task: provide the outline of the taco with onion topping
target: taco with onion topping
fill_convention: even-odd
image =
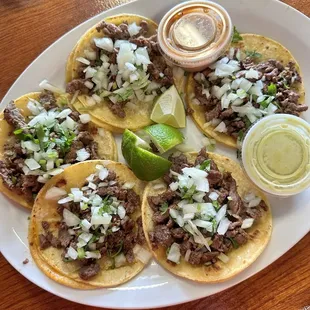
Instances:
[[[60,283],[71,287],[83,289],[117,286],[129,280],[138,274],[148,262],[151,257],[146,244],[142,226],[141,211],[141,200],[144,188],[144,183],[135,177],[132,171],[124,164],[103,160],[94,160],[73,165],[52,179],[42,188],[35,201],[30,221],[29,236],[30,249],[33,259],[41,270],[52,279]]]
[[[298,116],[309,108],[304,103],[304,87],[299,66],[291,53],[279,43],[269,38],[253,34],[243,34],[238,36],[238,42],[233,43],[229,51],[215,63],[203,71],[189,75],[186,92],[187,104],[192,110],[192,117],[195,122],[202,132],[231,147],[237,147],[237,139],[241,140],[249,127],[262,117],[276,113],[286,113]]]
[[[60,173],[67,167],[74,163],[92,159],[106,159],[117,160],[117,154],[115,141],[111,133],[102,128],[98,128],[90,122],[90,116],[86,114],[80,114],[67,107],[68,95],[61,95],[46,91],[39,93],[29,93],[9,103],[0,117],[0,191],[16,202],[25,207],[31,208],[35,197],[43,186],[51,177]]]
[[[157,24],[151,20],[138,15],[123,14],[107,18],[93,27],[84,34],[69,57],[66,70],[67,86],[67,92],[77,96],[79,100],[74,106],[81,113],[86,110],[95,122],[99,122],[104,128],[114,132],[122,132],[127,128],[131,130],[137,130],[151,124],[150,116],[153,106],[154,100],[162,93],[173,84],[173,71],[166,63],[159,50],[157,42]]]
[[[255,261],[265,248],[271,236],[272,226],[272,220],[270,207],[264,195],[249,181],[239,165],[230,159],[218,154],[208,153],[203,148],[199,153],[181,154],[170,158],[173,163],[170,171],[160,180],[149,183],[144,192],[142,212],[144,232],[148,243],[157,261],[165,268],[176,275],[192,280],[205,283],[219,282],[227,280],[242,271]]]

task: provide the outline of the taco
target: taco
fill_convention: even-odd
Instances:
[[[114,132],[122,132],[127,128],[134,131],[151,124],[150,116],[155,98],[163,92],[173,84],[173,71],[167,65],[159,50],[157,42],[157,24],[151,20],[141,16],[128,14],[124,14],[107,18],[87,31],[79,41],[69,57],[66,70],[67,82],[67,92],[72,94],[79,94],[78,98],[81,103],[74,106],[78,111],[86,111],[105,128]]]
[[[9,103],[0,117],[0,191],[16,202],[27,208],[31,208],[36,194],[51,177],[60,173],[67,167],[76,162],[92,159],[106,159],[117,160],[117,153],[115,141],[111,133],[90,123],[90,116],[86,114],[82,115],[64,106],[68,100],[68,95],[59,95],[47,91],[27,94]]]
[[[90,288],[109,287],[119,285],[129,280],[138,274],[148,262],[152,255],[147,250],[142,226],[141,211],[141,200],[144,188],[144,183],[135,177],[131,170],[123,164],[111,161],[101,160],[94,160],[73,165],[52,179],[42,188],[35,201],[30,221],[29,236],[30,249],[33,259],[41,270],[52,279],[60,283],[71,287],[83,289]]]
[[[198,153],[182,154],[171,158],[173,163],[170,173],[166,174],[163,180],[150,182],[144,192],[142,212],[144,229],[147,241],[155,257],[162,266],[178,276],[199,282],[207,283],[224,281],[234,276],[253,263],[262,252],[270,239],[272,228],[272,220],[270,208],[264,194],[252,185],[238,164],[230,159],[218,154],[208,153],[203,149]]]
[[[189,76],[186,93],[187,104],[192,110],[192,117],[195,122],[202,132],[231,147],[237,147],[237,137],[240,141],[247,129],[255,122],[264,116],[276,113],[286,113],[299,116],[301,112],[305,111],[309,108],[304,104],[304,85],[302,81],[300,69],[297,62],[289,51],[279,43],[263,36],[252,34],[242,34],[239,42],[233,44],[229,51],[214,64],[203,71]]]

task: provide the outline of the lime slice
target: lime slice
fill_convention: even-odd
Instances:
[[[151,140],[155,145],[161,154],[167,151],[177,145],[182,143],[183,141],[183,136],[181,132],[177,129],[171,126],[164,124],[155,124],[144,128],[144,131],[150,136]]]
[[[123,135],[122,142],[122,152],[125,159],[127,163],[133,171],[138,178],[142,180],[151,181],[159,178],[165,174],[169,169],[171,165],[171,162],[149,151],[149,145],[144,141],[132,132],[126,129]]]
[[[172,126],[176,128],[184,128],[186,125],[186,118],[185,111],[182,99],[179,94],[175,86],[173,84],[169,89],[162,94],[157,100],[155,104],[150,117],[153,122],[166,124]]]

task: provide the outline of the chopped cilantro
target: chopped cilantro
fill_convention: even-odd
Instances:
[[[231,237],[227,238],[230,240],[232,244],[235,249],[239,247],[239,244],[237,242],[234,238],[229,238]]]
[[[235,43],[236,43],[243,40],[242,36],[240,34],[236,28],[235,25],[233,31],[233,35],[232,42]]]
[[[270,83],[272,84],[268,85],[268,91],[267,89],[268,95],[273,96],[275,96],[277,92],[277,87],[274,83]]]
[[[17,183],[17,178],[14,176],[13,177],[12,175],[11,180],[14,185]]]
[[[121,241],[118,248],[116,252],[112,254],[111,252],[108,253],[110,257],[114,258],[115,257],[120,254],[123,248],[123,241]]]
[[[217,228],[217,222],[215,218],[212,220],[212,229],[213,233],[215,233]]]
[[[88,244],[94,243],[95,242],[99,240],[99,237],[97,235],[93,235],[91,239],[89,240]]]
[[[245,134],[243,130],[240,130],[238,133],[238,139],[237,137],[238,141],[242,141],[244,137]]]
[[[192,185],[189,189],[186,187],[184,187],[182,188],[183,192],[182,199],[190,200],[194,194],[196,190],[196,186],[194,185]]]
[[[78,258],[81,259],[83,259],[85,256],[85,252],[84,248],[78,248],[77,250],[78,254]]]
[[[19,128],[19,129],[14,130],[14,132],[12,132],[16,135],[20,135],[19,134],[23,133],[23,128]]]
[[[259,103],[262,108],[267,108],[269,104],[270,103],[266,100],[263,101]]]
[[[211,160],[209,159],[205,160],[200,166],[199,169],[201,170],[205,170],[210,171],[211,164]]]
[[[246,55],[247,56],[253,58],[261,58],[262,56],[262,54],[258,53],[256,50],[252,51],[247,50],[245,51]]]
[[[213,201],[212,202],[213,207],[216,209],[217,212],[220,208],[220,206],[218,201],[217,200],[215,200]]]
[[[159,209],[160,209],[162,215],[163,214],[167,212],[165,211],[167,211],[169,206],[167,202],[166,202],[162,204]]]
[[[36,132],[38,139],[39,143],[38,144],[40,145],[41,151],[44,151],[44,144],[45,132],[44,128],[42,124],[38,124],[36,127]]]
[[[246,115],[243,119],[243,120],[245,124],[247,129],[251,126],[251,123],[247,116]]]

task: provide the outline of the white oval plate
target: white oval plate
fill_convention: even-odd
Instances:
[[[0,197],[0,248],[2,253],[12,266],[28,279],[42,288],[54,294],[75,302],[99,307],[116,308],[149,308],[162,307],[185,302],[215,294],[244,280],[266,267],[295,245],[310,229],[310,189],[293,198],[285,199],[271,199],[274,223],[272,239],[265,251],[253,265],[233,279],[224,283],[208,285],[203,285],[178,278],[165,271],[153,261],[149,266],[134,279],[128,283],[116,288],[106,289],[100,289],[93,291],[80,291],[62,286],[46,277],[36,266],[32,260],[28,249],[27,234],[29,212],[16,205],[2,195]],[[299,62],[303,72],[305,85],[310,85],[309,49],[310,51],[310,20],[299,12],[284,4],[274,0],[218,0],[229,12],[234,23],[241,32],[250,32],[265,35],[279,41],[291,50]],[[46,78],[55,85],[64,86],[64,70],[67,57],[80,36],[90,27],[106,16],[122,13],[137,13],[159,21],[165,12],[180,1],[174,0],[140,0],[105,12],[85,22],[62,37],[51,46],[32,63],[17,80],[8,92],[1,103],[0,109],[11,100],[31,91],[38,90],[38,83]],[[197,130],[192,121],[188,120],[188,126],[185,132],[186,137],[190,137],[190,144],[196,149],[202,146],[202,134]],[[235,151],[219,146],[216,151],[235,158]],[[310,122],[310,110],[304,116],[306,120]],[[31,261],[26,265],[21,264],[26,257]],[[119,145],[120,137],[116,137]],[[310,98],[307,94],[307,103]]]

